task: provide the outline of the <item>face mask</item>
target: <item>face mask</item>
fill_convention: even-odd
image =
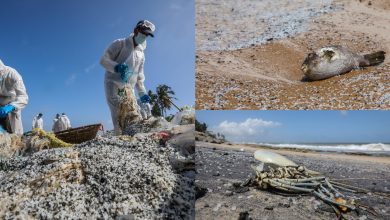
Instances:
[[[147,36],[141,33],[138,33],[137,36],[134,37],[135,42],[136,42],[138,45],[143,43],[147,40],[146,39]]]

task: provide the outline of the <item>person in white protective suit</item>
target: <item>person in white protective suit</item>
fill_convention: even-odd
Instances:
[[[61,121],[64,125],[65,129],[66,130],[71,128],[70,118],[69,120],[68,116],[64,113],[62,113],[61,117],[60,115]]]
[[[119,124],[119,120],[118,116],[121,97],[121,92],[125,87],[129,87],[133,92],[135,87],[138,91],[138,95],[143,103],[150,102],[150,98],[147,94],[144,85],[145,76],[144,75],[144,61],[145,63],[144,51],[146,48],[146,38],[149,36],[154,37],[155,26],[150,21],[144,20],[138,22],[133,32],[129,37],[115,40],[111,44],[106,50],[99,63],[106,69],[105,78],[105,87],[106,99],[110,109],[114,128],[115,135],[122,135],[122,129]],[[136,104],[136,98],[135,100],[130,100]]]
[[[38,115],[33,118],[32,127],[32,129],[36,128],[43,129],[43,115],[44,114],[40,113]]]
[[[14,69],[8,66],[5,66],[0,59],[0,132],[6,131],[9,133],[13,133],[19,135],[23,135],[22,117],[21,113],[22,109],[24,109],[28,102],[28,96],[21,75]]]
[[[60,114],[56,114],[56,116],[53,120],[53,125],[52,130],[55,134],[55,132],[59,132],[60,130],[60,125],[61,127],[59,119],[60,118]]]
[[[71,128],[70,120],[69,119],[65,114],[66,113],[62,113],[62,115],[58,117],[58,119],[55,123],[54,127],[56,131],[55,132],[63,131]]]

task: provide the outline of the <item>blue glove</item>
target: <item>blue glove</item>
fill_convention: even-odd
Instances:
[[[129,78],[132,74],[134,72],[128,71],[124,72],[126,73],[121,73],[121,78],[122,82],[127,83]]]
[[[121,64],[117,64],[114,69],[116,71],[114,72],[120,73],[124,73],[128,71],[128,69],[129,69],[127,64],[125,63],[119,63]]]
[[[116,72],[121,74],[121,78],[122,82],[127,83],[128,81],[128,79],[132,73],[132,71],[130,71],[128,65],[124,63],[120,63],[122,64],[118,64],[115,66],[115,70]]]
[[[150,96],[149,96],[145,94],[146,95],[143,95],[140,99],[142,103],[149,103],[151,100]]]
[[[2,107],[0,107],[0,118],[4,118],[7,117],[8,113],[9,113],[15,110],[15,107],[13,105],[7,104],[9,105],[6,105]]]

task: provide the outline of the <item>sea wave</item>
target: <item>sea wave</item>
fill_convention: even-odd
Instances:
[[[278,148],[304,149],[318,151],[332,151],[339,152],[360,153],[376,153],[390,155],[390,144],[379,143],[359,144],[277,144],[261,143],[257,143],[257,145],[265,146],[269,147]]]

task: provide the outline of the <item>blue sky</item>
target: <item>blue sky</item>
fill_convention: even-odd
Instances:
[[[44,115],[45,129],[50,131],[55,113],[67,112],[74,127],[99,122],[103,123],[106,128],[112,128],[109,110],[105,100],[104,89],[104,70],[98,63],[104,51],[111,42],[116,39],[126,37],[131,33],[135,25],[139,20],[148,19],[156,25],[155,37],[147,40],[148,46],[145,53],[146,61],[145,66],[146,88],[154,90],[158,84],[166,84],[172,87],[178,99],[175,103],[180,106],[194,104],[194,90],[195,40],[194,1],[188,0],[167,0],[163,1],[147,0],[140,1],[128,0],[91,0],[87,1],[69,0],[56,1],[46,0],[16,0],[12,1],[2,1],[0,9],[0,57],[6,65],[13,67],[22,75],[30,100],[28,105],[22,114],[25,131],[30,130],[32,118],[41,111]]]
[[[196,111],[197,120],[207,123],[212,131],[224,133],[230,141],[241,142],[281,143],[380,143],[390,143],[390,111],[255,111],[243,110],[241,111]]]

